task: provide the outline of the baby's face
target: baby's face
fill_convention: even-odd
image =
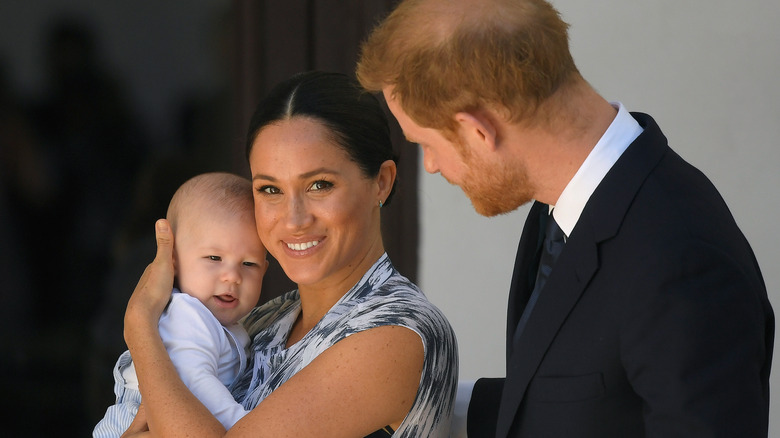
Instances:
[[[215,214],[210,211],[185,223],[176,231],[174,242],[176,271],[179,287],[182,291],[200,300],[215,316],[224,325],[231,325],[247,314],[257,303],[261,292],[262,280],[267,267],[266,252],[258,237],[254,221],[250,215],[243,215]]]

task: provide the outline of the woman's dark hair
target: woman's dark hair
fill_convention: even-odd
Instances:
[[[246,146],[246,157],[249,158],[256,137],[265,126],[281,120],[286,120],[297,116],[308,117],[318,120],[331,132],[333,139],[361,169],[367,177],[376,177],[383,162],[390,160],[397,161],[392,149],[387,118],[376,97],[362,89],[357,81],[344,74],[312,71],[298,74],[276,85],[260,103],[249,124]],[[395,184],[384,204],[389,204],[395,191]]]

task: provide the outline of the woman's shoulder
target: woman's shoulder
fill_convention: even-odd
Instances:
[[[372,289],[355,300],[355,304],[350,316],[357,321],[363,320],[367,326],[395,325],[404,326],[418,332],[434,333],[438,336],[450,335],[453,331],[447,319],[441,310],[427,298],[419,288],[411,281],[396,271],[379,283],[375,284]]]
[[[396,271],[382,282],[376,284],[374,288],[357,307],[364,307],[371,310],[364,311],[369,320],[362,327],[393,325],[405,327],[417,333],[422,341],[425,358],[417,398],[412,409],[396,433],[400,436],[420,436],[421,430],[425,436],[447,436],[457,382],[458,370],[458,353],[456,336],[449,322],[441,310],[431,302],[416,285]]]

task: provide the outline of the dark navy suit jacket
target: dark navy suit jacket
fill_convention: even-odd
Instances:
[[[529,294],[539,240],[539,211],[547,206],[536,202],[529,213],[519,245],[509,298],[506,379],[479,379],[469,406],[468,437],[558,437],[766,437],[768,425],[769,379],[775,323],[758,263],[724,201],[708,179],[669,148],[666,139],[650,115],[632,114],[645,130],[626,150],[591,196],[544,288],[521,337],[515,342],[512,335]]]

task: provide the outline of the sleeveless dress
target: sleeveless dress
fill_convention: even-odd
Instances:
[[[416,398],[410,411],[396,431],[385,432],[379,431],[369,436],[417,437],[448,438],[458,375],[458,353],[454,332],[444,315],[431,303],[416,286],[396,271],[385,253],[366,273],[361,280],[336,303],[315,327],[298,342],[288,348],[284,347],[290,331],[300,311],[300,297],[297,289],[289,292],[253,310],[243,321],[252,341],[248,357],[250,362],[246,372],[239,377],[232,389],[233,395],[247,410],[251,410],[277,388],[315,359],[318,355],[337,342],[353,334],[376,327],[391,325],[409,328],[421,337],[424,348],[424,364]]]

